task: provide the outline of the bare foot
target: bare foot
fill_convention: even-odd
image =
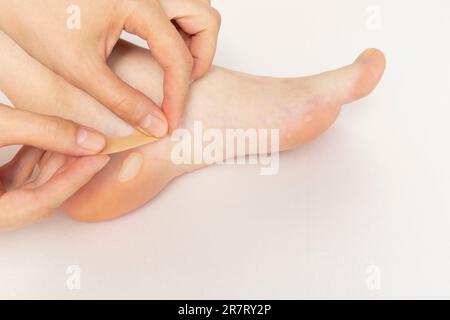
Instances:
[[[361,98],[369,94],[378,83],[384,71],[385,61],[383,54],[375,49],[368,49],[352,64],[337,70],[307,77],[287,79],[256,77],[216,67],[204,78],[193,85],[183,124],[184,129],[192,130],[195,121],[201,121],[205,129],[216,128],[221,130],[237,128],[246,129],[279,129],[281,150],[291,149],[316,137],[333,124],[342,105]],[[167,137],[160,141],[118,154],[114,155],[105,169],[66,203],[63,208],[74,218],[84,221],[96,221],[112,219],[138,208],[153,198],[174,178],[207,165],[175,165],[171,160],[171,153],[174,143]],[[58,77],[37,65],[18,48],[13,46],[7,54],[24,61],[14,64],[16,78],[15,83],[7,85],[4,91],[16,106],[27,106],[27,110],[37,110],[42,113],[50,113],[71,119],[104,132],[109,135],[129,135],[133,130],[88,96],[64,82]],[[116,48],[109,62],[120,77],[159,103],[162,98],[162,71],[147,51],[122,41]],[[41,170],[57,167],[58,155],[43,158]],[[0,49],[8,41],[0,38]],[[22,93],[23,88],[27,88],[27,92]],[[0,84],[4,89],[2,80]]]

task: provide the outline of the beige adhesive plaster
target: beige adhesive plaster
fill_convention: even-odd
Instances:
[[[105,148],[101,154],[113,154],[125,151],[139,147],[160,140],[154,137],[148,136],[138,132],[130,136],[122,137],[111,137],[107,139],[107,143]]]

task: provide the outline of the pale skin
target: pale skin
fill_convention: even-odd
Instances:
[[[1,0],[0,5],[0,28],[34,58],[58,74],[68,82],[86,92],[128,123],[155,137],[161,137],[179,126],[191,82],[201,78],[209,70],[215,53],[220,22],[220,15],[211,5],[209,0],[17,0]],[[146,40],[152,51],[152,55],[164,70],[164,98],[161,102],[162,108],[141,92],[121,81],[107,65],[107,60],[123,30],[130,32]],[[69,14],[77,15],[72,19],[79,19],[78,28],[71,28]]]
[[[50,216],[67,199],[84,185],[105,166],[109,159],[107,156],[91,156],[76,158],[70,158],[64,155],[64,163],[60,163],[58,170],[51,172],[40,172],[36,178],[30,180],[33,170],[42,157],[44,151],[28,146],[22,148],[11,162],[0,168],[0,231],[8,231],[18,229],[36,222]]]
[[[10,162],[0,167],[0,231],[16,229],[40,220],[49,215],[86,183],[108,163],[109,157],[104,155],[95,155],[105,148],[106,142],[105,136],[90,128],[79,125],[71,121],[60,118],[10,108],[0,103],[0,147],[12,145],[25,145]],[[46,150],[52,150],[56,154],[63,153],[74,157],[64,156],[64,163],[60,164],[58,170],[50,173],[41,172],[32,177],[35,166],[39,163]],[[9,46],[2,46],[3,51],[8,53]],[[0,31],[0,39],[6,39]],[[1,42],[5,45],[12,44],[7,42]],[[3,74],[2,79],[9,78]]]
[[[0,147],[11,145],[25,145],[10,162],[0,167],[0,231],[16,229],[40,220],[49,215],[104,167],[109,159],[106,155],[95,156],[105,145],[105,137],[89,128],[80,126],[70,121],[57,118],[9,108],[0,104]],[[36,177],[32,177],[35,166],[40,162],[45,150],[51,150],[84,157],[74,157],[64,156],[64,161],[57,170],[51,173],[40,172]]]
[[[340,69],[314,76],[286,79],[257,77],[235,72],[214,66],[207,75],[192,86],[186,109],[182,127],[191,129],[194,121],[202,121],[204,127],[221,129],[230,128],[276,128],[280,130],[280,150],[288,150],[312,140],[332,125],[338,116],[341,106],[366,96],[375,88],[382,76],[385,66],[384,54],[375,49],[368,49],[354,63]],[[118,154],[113,155],[105,168],[63,205],[63,209],[74,218],[83,221],[101,221],[115,218],[130,212],[151,200],[175,178],[207,165],[174,165],[171,159],[172,142],[168,136],[157,142]],[[7,74],[10,69],[14,69],[17,76],[13,81],[8,80],[0,81],[0,86],[16,106],[25,106],[27,110],[56,115],[73,120],[83,125],[95,128],[108,136],[129,134],[133,129],[111,113],[105,113],[101,104],[36,63],[17,47],[9,43],[10,50],[2,66]],[[121,41],[114,50],[109,65],[120,78],[156,101],[163,100],[163,72],[147,51]],[[41,172],[54,172],[64,163],[63,156],[49,152],[40,162]],[[9,42],[0,38],[0,46]]]
[[[98,115],[109,110],[125,121],[124,126],[137,128],[144,138],[162,137],[179,126],[190,84],[207,73],[215,53],[221,17],[208,0],[4,0],[0,4],[0,33],[5,32],[30,55],[66,81],[104,105]],[[26,145],[11,162],[0,168],[0,230],[21,227],[51,213],[105,165],[109,157],[105,156],[87,157],[79,159],[60,156],[64,163],[60,163],[59,169],[50,173],[42,171],[34,181],[30,182],[34,167],[42,157],[43,149],[76,156],[87,156],[108,148],[104,136],[94,130],[59,118],[42,116],[36,113],[14,111],[0,104],[0,147],[13,144]],[[164,99],[160,101],[161,108],[146,95],[123,82],[107,65],[107,60],[123,29],[146,40],[152,51],[152,56],[157,60],[164,72]],[[9,69],[9,76],[3,75],[4,79],[15,77],[15,69]],[[3,49],[7,52],[11,47],[12,42],[6,42]],[[43,114],[52,114],[44,105]]]

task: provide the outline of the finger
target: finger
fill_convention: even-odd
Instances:
[[[67,75],[72,78],[73,84],[88,93],[109,109],[119,117],[134,127],[140,128],[147,133],[156,137],[162,137],[168,132],[168,126],[166,118],[160,108],[149,98],[120,79],[110,68],[105,62],[94,58],[92,62],[86,63],[87,67],[73,75]]]
[[[177,25],[186,33],[192,37],[189,46],[191,54],[194,59],[194,64],[192,77],[195,81],[207,73],[211,66],[216,52],[218,35],[221,23],[221,17],[218,11],[203,1],[193,0],[183,0],[175,2],[171,2],[161,1],[162,5],[170,19],[176,21]]]
[[[60,207],[62,203],[70,197],[84,185],[107,164],[110,158],[104,155],[97,156],[85,157],[75,159],[61,171],[61,170],[47,182],[33,191],[42,206],[52,209]]]
[[[38,187],[46,183],[55,175],[67,169],[71,164],[77,160],[77,158],[68,156],[58,153],[51,152],[47,152],[42,158],[38,165],[39,169],[39,174],[33,182],[23,187],[29,189],[33,189]]]
[[[181,27],[177,27],[177,29],[180,35],[184,41],[187,47],[190,48],[192,40],[192,39],[191,35],[188,34],[181,29]],[[176,22],[173,23],[176,24]]]
[[[6,193],[7,190],[3,183],[1,179],[0,180],[0,197],[5,193]]]
[[[14,189],[24,184],[30,178],[33,173],[37,163],[39,162],[43,155],[44,151],[33,147],[27,146],[23,146],[17,153],[12,160],[1,168],[0,169],[0,177],[3,182],[4,187],[8,190]]]
[[[146,40],[148,43],[153,55],[163,69],[164,73],[164,99],[162,104],[162,108],[169,122],[169,131],[172,131],[179,126],[189,90],[193,65],[193,60],[192,56],[181,37],[174,26],[157,1],[146,1],[136,10],[129,16],[125,24],[125,30],[138,36]]]
[[[80,126],[70,121],[55,117],[42,115],[13,109],[0,104],[0,146],[19,144],[34,146],[40,149],[49,150],[72,155],[80,156],[96,154],[103,150],[106,144],[105,136],[92,129]]]
[[[57,172],[67,164],[68,157],[62,154],[53,152],[46,155],[46,159],[43,158],[39,163],[39,174],[33,182],[32,185],[33,188],[38,187],[44,184],[50,180]]]
[[[220,25],[218,18],[213,18],[213,20],[211,23],[211,27],[197,32],[194,32],[192,38],[190,46],[190,50],[194,59],[193,76],[192,74],[193,79],[197,80],[204,76],[210,69],[214,59],[216,52],[218,35],[220,27]],[[183,22],[180,22],[182,26],[183,26]]]
[[[21,189],[4,194],[0,199],[0,230],[6,230],[15,229],[35,222],[50,215],[53,211],[61,206],[63,202],[69,198],[84,185],[98,172],[106,165],[109,159],[107,156],[99,155],[79,158],[75,161],[64,171],[56,175],[49,181],[37,189],[31,190],[25,190]]]

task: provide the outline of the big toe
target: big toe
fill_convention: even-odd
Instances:
[[[323,73],[312,77],[311,79],[314,90],[318,96],[324,96],[340,105],[352,102],[368,95],[377,86],[383,74],[385,67],[385,58],[383,53],[377,49],[367,49],[351,64],[336,70]]]
[[[350,101],[360,99],[366,96],[372,92],[379,82],[385,70],[386,60],[384,55],[381,51],[377,49],[372,48],[366,50],[355,60],[354,64],[349,67],[354,68],[359,68],[359,76],[356,81],[354,89],[353,96],[350,97]]]
[[[290,146],[308,141],[318,136],[332,125],[338,116],[341,105],[346,104],[365,97],[373,91],[379,82],[385,70],[385,58],[383,53],[376,49],[367,49],[351,64],[339,69],[312,76],[307,78],[309,90],[313,93],[313,98],[304,121],[308,122],[299,127],[295,125],[292,126],[301,129],[294,135],[289,135],[295,137],[294,142],[288,140],[284,145]]]

